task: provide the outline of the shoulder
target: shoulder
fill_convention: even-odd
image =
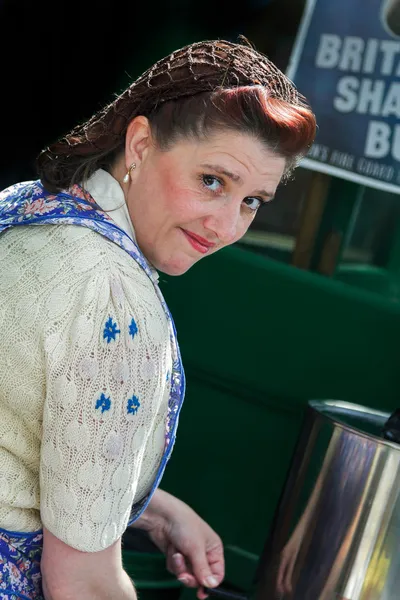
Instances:
[[[137,262],[122,248],[100,234],[86,227],[77,225],[45,225],[17,226],[9,229],[0,235],[0,252],[2,263],[7,270],[7,263],[13,270],[18,262],[18,269],[32,270],[32,266],[41,279],[51,272],[55,283],[58,275],[65,279],[69,274],[76,279],[86,279],[85,274],[92,276],[95,272],[114,273],[121,272],[141,282],[146,287],[153,287],[147,275]]]
[[[149,323],[164,323],[166,319],[163,308],[152,281],[138,263],[124,250],[99,234],[85,227],[72,225],[17,226],[0,235],[0,256],[2,267],[2,277],[0,281],[0,294],[9,303],[16,303],[20,297],[35,298],[32,307],[47,317],[45,329],[51,326],[53,318],[63,313],[67,319],[90,309],[92,316],[97,313],[97,318],[107,318],[112,304],[119,311],[123,308]]]

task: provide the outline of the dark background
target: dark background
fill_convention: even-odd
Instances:
[[[185,2],[181,0],[132,1],[80,0],[44,2],[40,1],[0,0],[1,135],[0,189],[18,181],[36,178],[34,159],[41,149],[104,106],[155,61],[177,48],[195,41],[218,38],[236,41],[240,33],[244,35],[279,66],[285,69],[298,27],[305,0],[249,0],[239,3],[235,9],[232,0],[203,0],[199,2]]]

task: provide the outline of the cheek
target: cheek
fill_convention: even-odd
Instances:
[[[164,207],[169,213],[173,219],[180,219],[189,220],[194,218],[201,208],[201,203],[199,202],[200,196],[199,192],[183,178],[179,178],[176,174],[176,168],[174,169],[164,166],[160,171],[159,186],[159,192],[160,196],[163,200]]]
[[[179,180],[173,173],[172,169],[167,166],[169,165],[163,165],[159,172],[159,184],[160,192],[164,198],[166,203],[172,198],[176,197],[179,192],[180,187],[179,184]]]

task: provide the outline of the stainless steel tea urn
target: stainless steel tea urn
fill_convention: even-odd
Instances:
[[[400,445],[381,436],[390,415],[358,405],[335,401],[309,402],[305,420],[271,533],[260,561],[255,589],[255,600],[400,600]]]

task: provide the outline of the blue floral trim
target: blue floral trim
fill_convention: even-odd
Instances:
[[[151,280],[168,320],[172,349],[173,366],[170,376],[170,392],[165,437],[165,449],[157,475],[149,494],[133,506],[129,521],[130,525],[143,513],[160,482],[174,445],[180,410],[183,402],[185,387],[185,377],[174,323],[168,308],[147,261],[133,240],[113,222],[111,217],[100,208],[90,194],[77,184],[67,191],[56,195],[49,194],[38,180],[14,185],[0,193],[0,233],[11,227],[20,225],[67,224],[83,226],[96,231],[122,248],[138,263]]]
[[[5,530],[0,530],[0,598],[7,598],[7,600],[12,600],[16,598],[23,598],[27,600],[44,600],[41,584],[41,578],[40,563],[42,551],[42,532],[27,533],[9,532]]]

